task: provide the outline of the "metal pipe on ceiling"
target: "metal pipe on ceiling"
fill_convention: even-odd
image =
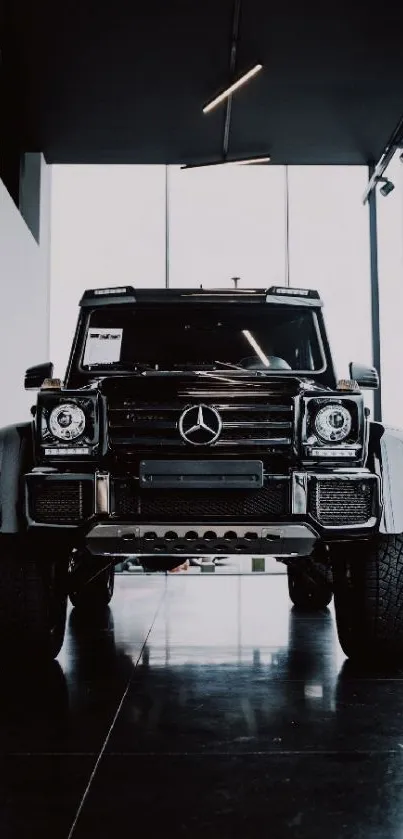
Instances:
[[[229,72],[230,84],[232,81],[235,73],[236,65],[239,30],[241,7],[241,0],[234,0],[234,5],[230,53]],[[232,107],[232,93],[227,100],[224,122],[222,152],[224,162],[226,159],[228,154]]]

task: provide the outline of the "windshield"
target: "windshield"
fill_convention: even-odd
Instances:
[[[89,314],[81,367],[86,370],[151,368],[163,370],[184,369],[202,367],[239,369],[243,370],[321,372],[326,366],[315,312],[306,308],[266,305],[211,305],[155,304],[153,305],[100,307]]]

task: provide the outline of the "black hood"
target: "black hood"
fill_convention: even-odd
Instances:
[[[102,378],[94,383],[106,397],[121,394],[130,394],[132,398],[151,399],[153,402],[180,396],[184,397],[211,396],[225,394],[231,395],[254,394],[259,397],[277,394],[290,396],[309,391],[324,391],[323,386],[296,376],[240,374],[236,371],[211,371],[171,373],[149,371],[132,375],[119,375]]]

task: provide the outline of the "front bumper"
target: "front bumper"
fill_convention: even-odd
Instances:
[[[174,525],[169,529],[164,525],[156,525],[98,524],[91,528],[86,537],[86,545],[92,554],[128,557],[133,555],[150,556],[166,555],[191,556],[210,555],[261,554],[269,556],[307,556],[311,554],[318,537],[311,528],[306,525],[294,524],[259,526],[254,523],[240,525],[236,523],[223,526],[212,525],[208,530],[205,525],[189,523],[185,525]]]
[[[381,512],[379,478],[365,469],[340,469],[331,472],[295,471],[288,475],[266,475],[262,489],[240,492],[224,488],[215,492],[182,490],[181,504],[171,501],[177,498],[174,490],[155,496],[148,489],[141,493],[135,478],[125,479],[125,496],[118,494],[117,488],[122,479],[106,472],[66,473],[37,469],[26,475],[26,515],[29,528],[43,528],[75,530],[93,554],[118,555],[190,555],[258,554],[281,556],[310,555],[317,540],[331,541],[368,535],[378,526]],[[123,497],[125,507],[119,506]]]

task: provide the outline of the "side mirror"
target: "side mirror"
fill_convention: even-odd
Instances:
[[[26,390],[39,390],[43,383],[46,378],[52,378],[54,366],[50,361],[27,369],[25,375],[24,386]]]
[[[356,381],[361,388],[364,389],[375,390],[379,388],[379,376],[376,368],[363,365],[352,361],[349,366],[350,375],[350,379]]]

